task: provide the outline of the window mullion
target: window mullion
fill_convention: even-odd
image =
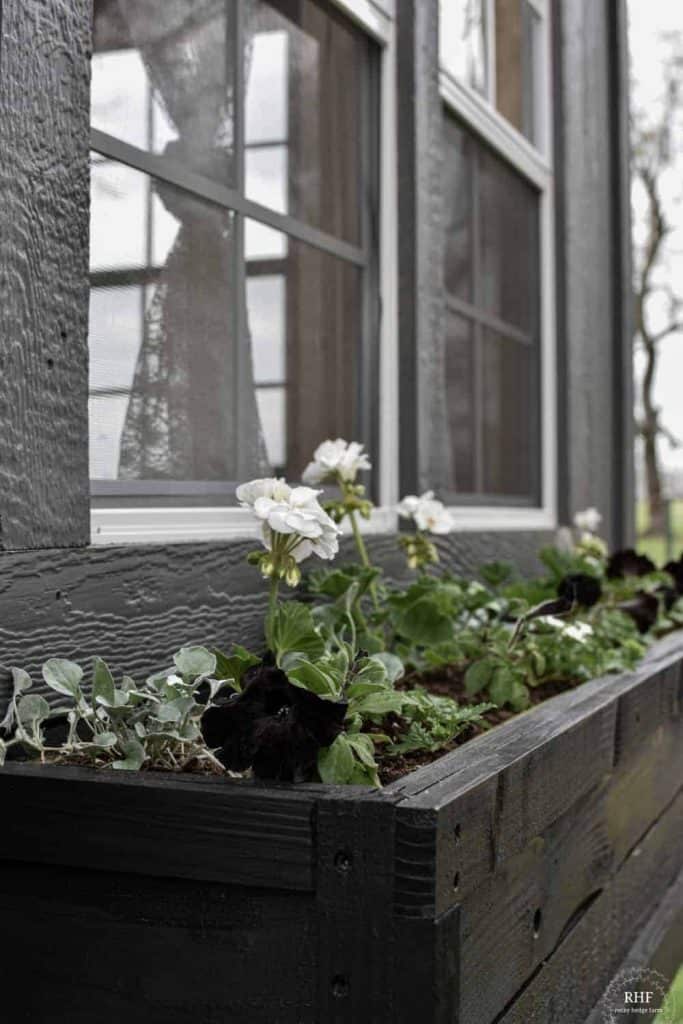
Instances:
[[[246,370],[248,323],[246,304],[246,276],[244,234],[245,228],[243,214],[233,211],[234,302],[235,360],[233,376],[234,443],[236,472],[239,480],[245,475],[246,468],[243,464],[246,448],[242,441],[242,432],[247,423],[243,382],[246,378]],[[244,198],[245,186],[245,144],[244,117],[245,105],[244,74],[245,18],[244,0],[236,0],[235,6],[234,49],[233,60],[234,78],[233,82],[234,178],[236,190],[240,197]],[[226,51],[230,55],[230,41],[228,37]]]

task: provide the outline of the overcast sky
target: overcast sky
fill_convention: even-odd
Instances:
[[[636,106],[655,111],[661,101],[663,83],[663,68],[671,47],[661,36],[665,33],[677,32],[683,37],[683,0],[628,0],[631,65],[634,90],[632,101]],[[655,389],[656,401],[663,411],[663,422],[681,440],[681,447],[673,452],[665,442],[660,447],[664,466],[683,470],[683,332],[671,336],[662,343]],[[678,152],[677,165],[662,184],[666,213],[675,230],[668,243],[666,274],[683,298],[683,167],[683,114],[679,120],[675,144]],[[636,191],[634,197],[634,235],[637,243],[642,236],[642,203]],[[636,373],[641,372],[642,360],[636,354]],[[663,317],[666,311],[660,308],[658,315]]]

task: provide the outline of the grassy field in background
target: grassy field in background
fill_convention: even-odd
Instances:
[[[643,501],[638,503],[636,507],[636,527],[638,539],[637,547],[639,551],[649,555],[658,566],[665,563],[669,557],[678,558],[683,550],[683,500],[679,500],[671,502],[671,526],[672,540],[671,551],[667,553],[666,537],[661,536],[645,537],[641,535],[646,531],[648,523],[648,516],[647,503]]]
[[[674,980],[669,993],[668,1003],[665,1007],[668,1013],[665,1019],[672,1024],[683,1024],[683,966],[681,966]]]

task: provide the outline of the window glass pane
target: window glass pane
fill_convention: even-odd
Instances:
[[[263,437],[259,424],[247,338],[236,344],[233,215],[188,193],[127,168],[121,178],[119,165],[103,161],[93,181],[92,212],[94,246],[92,252],[90,338],[91,366],[91,469],[94,479],[199,481],[235,480],[238,469],[262,470],[267,467]],[[132,249],[129,236],[131,222],[137,222],[136,247]],[[117,192],[105,189],[109,174],[118,185]],[[106,241],[99,245],[95,224]]]
[[[445,220],[444,279],[447,295],[447,322],[444,345],[445,383],[449,430],[440,464],[451,466],[449,490],[460,495],[473,494],[484,503],[493,498],[538,501],[540,430],[538,377],[540,344],[539,199],[537,191],[517,172],[458,122],[446,115],[444,129],[444,188],[447,213]]]
[[[451,118],[445,118],[445,150],[443,192],[445,211],[445,286],[449,293],[468,302],[473,300],[472,288],[473,276],[473,177],[476,152],[473,137]]]
[[[310,0],[300,0],[295,4],[282,0],[246,0],[245,76],[246,100],[245,127],[245,184],[248,197],[350,242],[359,244],[361,203],[361,152],[364,138],[363,125],[368,112],[363,92],[370,43],[362,32],[341,17]]]
[[[359,378],[362,298],[360,268],[289,237],[280,245],[285,257],[250,259],[246,260],[248,317],[255,379],[264,435],[272,462],[293,479],[299,477],[317,444],[328,437],[358,437],[360,405]],[[264,388],[263,382],[284,382],[281,388]]]
[[[534,423],[533,409],[538,407],[538,397],[534,390],[533,355],[530,347],[485,329],[483,335],[483,481],[485,493],[495,495],[528,496],[535,492],[533,466],[538,444],[532,430]]]
[[[541,20],[531,6],[524,0],[496,0],[495,7],[496,93],[496,105],[501,114],[532,142],[537,142],[535,99],[534,94],[537,84],[536,65],[538,57],[537,51]]]
[[[537,190],[509,165],[484,146],[478,143],[478,201],[481,247],[477,289],[477,305],[529,334],[536,330],[539,300],[538,263],[539,239],[539,196]]]
[[[445,363],[446,369],[446,391],[449,431],[451,444],[450,477],[449,489],[459,493],[473,493],[477,490],[476,473],[476,442],[475,377],[474,350],[472,323],[463,317],[450,313],[447,318]]]
[[[94,45],[91,93],[91,125],[139,148],[164,155],[224,184],[232,183],[234,176],[233,132],[234,104],[235,4],[230,0],[115,0],[94,0]]]
[[[453,75],[482,94],[487,93],[486,41],[486,21],[485,16],[486,0],[440,0],[440,23],[439,27],[440,59],[441,65]]]
[[[247,307],[249,311],[249,323],[251,338],[254,379],[256,384],[268,384],[284,382],[286,377],[285,333],[286,323],[286,291],[284,274],[266,274],[262,276],[250,276],[247,280]]]

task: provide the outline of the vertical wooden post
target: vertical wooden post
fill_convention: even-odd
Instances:
[[[86,545],[89,535],[87,381],[88,241],[89,183],[89,65],[91,42],[91,0],[2,0],[0,32],[0,549]]]

